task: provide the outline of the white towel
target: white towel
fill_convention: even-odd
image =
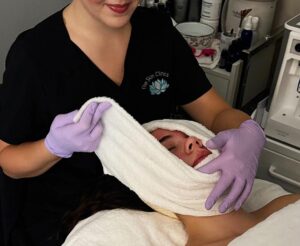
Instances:
[[[214,133],[212,132],[202,125],[194,121],[183,120],[175,119],[177,120],[169,119],[164,119],[160,120],[156,120],[143,124],[143,127],[149,132],[151,132],[159,128],[168,130],[175,131],[175,130],[183,132],[189,136],[193,136],[198,138],[202,140],[203,145],[206,146],[206,142],[212,137],[214,136]],[[219,155],[219,152],[215,150],[209,149],[212,153],[199,163],[195,166],[192,168],[197,169],[215,158]],[[186,164],[182,162],[182,163],[186,165]]]
[[[100,159],[106,173],[114,176],[138,195],[143,200],[147,203],[159,208],[176,213],[181,214],[197,216],[210,216],[219,214],[218,207],[222,199],[219,199],[215,205],[211,210],[206,210],[204,205],[207,198],[219,178],[219,173],[216,173],[208,175],[195,170],[189,166],[172,154],[164,147],[143,127],[130,115],[112,99],[103,97],[89,99],[82,107],[73,121],[77,121],[88,104],[92,102],[102,102],[107,101],[111,103],[112,107],[104,113],[102,120],[104,127],[103,135],[99,146],[95,152]],[[176,129],[181,130],[187,134],[206,140],[213,134],[197,123],[189,121],[181,120]],[[175,129],[177,120],[173,120],[171,125],[171,121],[164,121],[164,123]],[[148,129],[156,123],[152,123],[144,126]],[[219,154],[214,151],[214,155]]]
[[[210,47],[208,48],[211,48],[215,50],[216,52],[213,58],[204,56],[198,57],[194,56],[196,57],[196,59],[201,67],[209,68],[210,69],[214,69],[218,64],[221,57],[220,42],[220,40],[218,39],[214,39]],[[201,50],[197,50],[195,55],[202,53],[201,52]]]
[[[187,241],[187,236],[185,231],[181,222],[166,216],[153,212],[154,213],[123,209],[116,209],[114,210],[107,210],[101,211],[79,222],[69,235],[63,245],[66,246],[110,246],[115,245],[130,246],[134,245],[145,246],[184,246]],[[262,222],[262,225],[258,224],[259,231],[254,228],[248,231],[233,241],[233,245],[245,246],[246,245],[279,245],[286,246],[299,245],[299,224],[300,208],[293,206],[294,210],[290,212],[290,217],[283,213],[277,213],[278,222],[274,223],[267,222],[272,216],[266,219],[266,223]],[[279,186],[263,180],[256,179],[250,195],[244,206],[246,211],[250,212],[258,209],[265,205],[275,198],[288,194]],[[284,237],[281,235],[289,235]]]

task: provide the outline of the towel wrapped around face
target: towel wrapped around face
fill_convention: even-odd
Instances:
[[[89,100],[83,105],[74,119],[76,123],[87,106],[90,102],[103,102],[107,101],[111,103],[113,107],[106,111],[102,118],[102,122],[104,129],[100,144],[95,152],[102,163],[105,173],[116,177],[121,182],[132,190],[144,201],[155,209],[169,216],[174,216],[174,213],[196,216],[208,216],[219,215],[218,207],[222,201],[222,198],[218,200],[211,210],[206,210],[204,205],[206,200],[219,178],[219,173],[209,174],[201,173],[188,165],[171,153],[148,132],[158,128],[181,131],[189,135],[194,136],[202,140],[204,144],[214,134],[201,125],[195,122],[184,120],[162,120],[150,122],[142,126],[117,103],[112,99],[104,97],[97,97]],[[211,154],[201,164],[207,163],[211,158],[215,158],[218,154],[214,149]]]

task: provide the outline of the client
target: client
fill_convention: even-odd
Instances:
[[[188,240],[187,245],[226,245],[236,237],[263,220],[276,211],[300,199],[300,195],[296,194],[279,197],[262,208],[249,214],[242,209],[227,214],[214,216],[190,216],[177,214],[177,216],[182,222],[188,235]],[[206,148],[202,142],[202,140],[179,131],[172,131],[158,128],[150,133],[158,140],[158,141],[172,153],[182,160],[191,167],[197,168],[201,165],[201,161],[213,153]]]
[[[190,246],[197,245],[226,245],[235,238],[242,234],[247,230],[268,217],[268,216],[291,203],[300,199],[300,195],[296,194],[292,194],[279,197],[257,211],[250,213],[245,212],[243,209],[226,214],[211,216],[193,216],[176,214],[178,218],[183,224],[188,236],[188,240],[186,245]],[[104,179],[101,179],[101,184],[94,189],[93,193],[89,194],[82,202],[81,206],[76,210],[69,214],[66,221],[68,228],[68,232],[81,220],[99,211],[104,210],[121,208],[139,210],[149,212],[153,210],[141,201],[136,194],[121,183],[115,178],[107,174]],[[158,128],[150,133],[168,150],[188,165],[194,168],[200,167],[204,159],[212,155],[211,150],[207,149],[201,139],[186,134],[180,131],[174,131]],[[110,186],[109,190],[104,188]]]
[[[74,121],[78,120],[85,107],[91,102],[95,100],[99,102],[110,101],[112,106],[102,119],[105,130],[100,144],[95,153],[101,160],[105,173],[113,176],[107,176],[108,179],[112,179],[116,187],[123,184],[124,189],[117,188],[113,193],[105,191],[105,187],[110,186],[109,182],[100,190],[95,192],[93,201],[88,203],[88,207],[84,207],[87,203],[83,202],[81,209],[75,211],[72,218],[82,219],[96,212],[99,204],[99,210],[118,208],[140,209],[146,211],[152,211],[148,206],[172,217],[175,213],[182,222],[188,235],[188,245],[203,245],[207,244],[224,245],[233,239],[264,219],[272,213],[300,198],[298,195],[291,195],[276,199],[255,213],[247,213],[242,210],[225,214],[220,213],[217,206],[222,202],[222,198],[218,200],[214,207],[209,211],[205,209],[204,204],[207,197],[220,177],[220,173],[206,174],[193,170],[198,167],[198,162],[204,165],[208,162],[207,159],[218,157],[216,150],[209,150],[205,148],[200,140],[206,141],[213,136],[206,128],[195,122],[182,120],[166,120],[150,122],[141,126],[123,109],[112,100],[105,98],[97,98],[87,101],[82,107]],[[176,138],[174,143],[173,133],[182,134],[181,138]],[[123,197],[132,197],[131,203]],[[192,151],[186,153],[185,145],[187,149]],[[166,135],[163,129],[169,130]],[[148,133],[153,132],[155,138]],[[167,149],[161,145],[159,141],[164,145]],[[199,148],[193,148],[197,144]],[[73,220],[73,225],[77,222]],[[173,154],[169,153],[168,148]]]

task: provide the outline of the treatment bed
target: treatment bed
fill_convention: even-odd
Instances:
[[[135,245],[142,246],[182,246],[186,243],[187,237],[180,221],[161,214],[156,212],[145,212],[121,209],[109,210],[99,212],[80,222],[76,226],[67,238],[63,246],[110,246],[114,245],[131,246]],[[300,200],[275,213],[231,242],[229,246],[263,246],[267,245],[278,246],[299,246],[300,240],[299,234],[300,230]],[[252,192],[249,198],[243,206],[245,210],[250,212],[258,209],[277,197],[288,194],[287,192],[277,185],[267,181],[256,179]]]

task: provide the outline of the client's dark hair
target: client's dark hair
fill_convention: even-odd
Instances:
[[[88,217],[99,211],[115,209],[120,208],[138,210],[149,212],[154,211],[142,201],[136,194],[124,185],[118,180],[114,177],[109,175],[105,175],[100,178],[98,182],[89,193],[88,193],[81,199],[79,207],[74,210],[67,213],[64,219],[64,229],[62,233],[66,235],[70,232],[79,221]]]

